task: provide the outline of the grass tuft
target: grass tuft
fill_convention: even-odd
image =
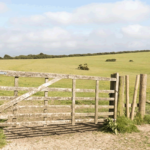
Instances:
[[[135,117],[134,120],[133,120],[136,125],[140,125],[144,123],[144,120],[142,118],[140,113],[138,112]]]
[[[146,124],[150,124],[150,115],[145,115],[144,118],[144,123]]]
[[[138,128],[136,127],[134,121],[133,121],[128,118],[124,116],[118,116],[117,119],[117,129],[119,133],[126,133],[139,132]]]
[[[102,128],[99,130],[106,132],[113,133],[117,134],[117,132],[122,133],[126,133],[139,132],[138,128],[136,127],[134,121],[131,120],[124,116],[118,116],[117,119],[116,124],[111,118],[107,118],[104,123]]]
[[[3,130],[4,129],[0,128],[0,148],[4,147],[7,143],[6,144],[6,139],[4,133],[3,134]]]

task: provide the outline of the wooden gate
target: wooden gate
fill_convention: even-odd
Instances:
[[[6,71],[0,70],[0,74],[8,76],[14,77],[15,81],[14,87],[6,86],[0,86],[0,91],[14,91],[14,96],[0,96],[0,100],[7,101],[0,106],[0,119],[6,119],[6,122],[0,123],[0,127],[4,127],[8,126],[12,127],[21,126],[37,126],[42,125],[46,126],[52,124],[63,124],[70,123],[74,125],[79,122],[92,122],[96,124],[105,120],[103,119],[99,119],[98,116],[112,116],[116,121],[117,115],[118,81],[118,77],[119,77],[118,73],[114,74],[109,78],[103,77],[88,76],[76,75],[56,74],[52,73],[36,73],[32,72],[10,71]],[[33,87],[18,87],[18,81],[19,77],[34,77],[45,78],[45,83],[38,87],[37,88]],[[81,80],[79,79],[86,80],[95,80],[95,89],[76,89],[76,80]],[[55,88],[47,87],[62,79],[72,79],[72,88]],[[48,91],[72,92],[72,97],[48,97]],[[50,100],[73,100],[71,105],[49,105],[48,102]],[[43,113],[19,113],[19,110],[23,108],[38,108],[43,109]],[[71,112],[67,113],[48,113],[48,109],[55,108],[61,108],[59,107],[66,108],[71,108]],[[44,102],[44,105],[24,105],[22,106],[18,104],[22,101],[31,101],[34,100],[39,100]],[[109,90],[99,90],[99,81],[109,81],[111,86]],[[76,108],[95,108],[94,113],[75,113]],[[44,119],[41,121],[19,121],[19,117],[41,117]],[[76,92],[91,92],[95,93],[95,97],[76,97]],[[86,100],[95,101],[95,105],[77,105],[75,100]],[[47,119],[52,116],[60,116],[58,115],[70,116],[72,119],[62,120],[58,119],[54,120]],[[94,116],[90,119],[76,119],[76,116]],[[40,96],[37,97],[32,95],[40,91],[44,91],[44,97]],[[100,105],[97,103],[101,100],[106,101],[110,101],[109,105]],[[99,93],[110,93],[110,97],[99,97]],[[109,108],[109,112],[99,112],[98,109],[101,108]],[[20,96],[18,96],[18,91],[30,91]],[[8,114],[6,110],[11,108],[12,112]],[[49,79],[53,79],[50,82]]]

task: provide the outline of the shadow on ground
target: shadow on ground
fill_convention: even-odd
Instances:
[[[56,135],[67,134],[81,132],[94,131],[98,131],[98,130],[102,125],[101,123],[97,124],[97,125],[93,123],[75,123],[77,124],[73,126],[70,124],[53,125],[49,125],[45,127],[41,126],[28,127],[24,127],[8,128],[4,128],[4,134],[6,135],[6,139],[16,139],[23,138],[34,137],[43,136]]]

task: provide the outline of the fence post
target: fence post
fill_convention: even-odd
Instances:
[[[118,99],[117,111],[117,115],[120,116],[122,116],[124,113],[123,112],[124,98],[124,76],[119,76],[119,86]]]
[[[132,106],[131,113],[131,120],[135,119],[134,118],[134,115],[135,111],[134,113],[136,104],[137,93],[139,82],[139,75],[137,75],[136,78],[135,86],[134,93]]]
[[[99,123],[98,122],[98,104],[99,90],[99,82],[100,81],[96,80],[96,84],[95,93],[95,124]]]
[[[139,111],[141,115],[142,119],[144,117],[145,113],[145,109],[146,97],[146,93],[147,79],[147,74],[140,74],[140,85],[139,100]]]
[[[72,125],[75,125],[75,96],[76,84],[76,80],[74,78],[72,81],[72,114],[71,112],[72,118]]]
[[[126,86],[126,117],[129,118],[130,117],[129,106],[129,75],[127,75],[125,76]]]
[[[114,112],[114,116],[113,117],[116,122],[117,116],[117,110],[118,96],[118,92],[119,78],[119,74],[117,73],[114,74],[111,74],[111,78],[116,78],[116,81],[111,81],[110,84],[110,90],[115,90],[115,93],[110,93],[110,95],[109,93],[110,97],[114,98],[114,101],[109,101],[109,105],[113,105],[114,107],[114,109],[109,109],[109,112]],[[108,116],[111,117],[113,116]]]
[[[42,112],[47,113],[47,110],[48,100],[44,100],[44,107],[45,105],[44,110],[44,111]],[[44,94],[45,98],[48,97],[48,91],[45,91]],[[47,117],[43,117],[43,121],[47,121]],[[48,81],[48,78],[45,78],[45,83],[49,82]],[[44,124],[44,127],[48,126],[46,125],[48,124]]]
[[[17,76],[15,76],[14,81],[14,86],[17,87],[18,87],[18,81],[19,77]],[[13,105],[13,113],[14,115],[17,114],[17,103]],[[16,89],[14,92],[14,96],[18,97],[16,96],[18,96],[18,91]],[[15,118],[14,116],[12,119],[12,122],[16,122],[17,120],[16,116]],[[17,127],[15,125],[12,127]]]

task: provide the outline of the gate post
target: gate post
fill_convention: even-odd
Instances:
[[[14,86],[17,87],[18,87],[18,83],[19,77],[17,76],[15,76],[14,81]],[[16,115],[17,113],[17,103],[13,105],[13,114]],[[16,89],[14,92],[14,96],[17,97],[18,95],[18,91]],[[16,122],[17,121],[17,117],[13,117],[12,120],[12,122]],[[11,126],[14,127],[16,127],[16,125]]]
[[[95,93],[95,124],[99,123],[98,122],[98,105],[99,91],[99,82],[100,81],[96,80],[96,84]]]
[[[144,117],[145,113],[145,109],[146,97],[146,93],[147,79],[147,74],[140,74],[140,85],[139,100],[139,111],[141,115],[142,119]]]
[[[110,98],[114,98],[114,101],[109,101],[109,105],[113,105],[114,107],[114,109],[109,109],[109,112],[114,112],[114,113],[113,117],[116,122],[117,116],[117,107],[118,97],[118,93],[119,79],[119,73],[114,73],[116,74],[111,74],[111,78],[116,78],[116,81],[111,81],[110,84],[110,90],[114,90],[115,92],[114,93],[110,93]],[[108,116],[111,117],[112,119],[112,116]]]
[[[46,98],[44,101],[44,107],[45,105],[43,112],[43,113],[47,113],[47,109],[48,101]],[[48,91],[45,91],[44,94],[45,98],[48,97]],[[47,117],[44,116],[43,119],[43,121],[47,121]],[[49,82],[48,81],[48,78],[45,78],[45,83]],[[47,124],[44,124],[44,127],[47,127]]]
[[[123,111],[124,99],[124,76],[119,76],[119,84],[118,97],[117,111],[117,115],[119,116],[121,116],[125,113]]]
[[[75,125],[75,96],[76,84],[76,80],[74,78],[72,81],[72,114],[71,112],[72,120],[72,125]]]

